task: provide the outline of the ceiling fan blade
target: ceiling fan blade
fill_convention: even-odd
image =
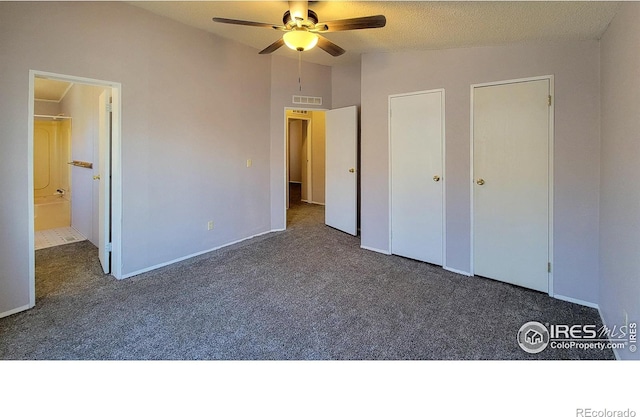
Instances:
[[[326,52],[335,57],[339,56],[345,53],[346,51],[326,38],[322,36],[318,35],[318,41],[317,46]]]
[[[248,21],[232,19],[216,17],[212,19],[214,22],[221,23],[239,25],[248,26],[261,27],[279,29],[284,29],[284,27],[276,25],[264,23]]]
[[[260,54],[269,54],[275,51],[284,45],[284,40],[281,38],[276,41],[267,47],[263,50],[258,53]]]
[[[316,24],[316,30],[320,32],[331,32],[362,29],[379,28],[386,26],[386,17],[383,15],[375,15],[377,16],[372,16],[323,22]]]

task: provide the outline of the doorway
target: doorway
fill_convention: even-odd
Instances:
[[[288,210],[293,204],[302,203],[324,206],[325,202],[325,110],[285,109],[285,159],[286,163],[285,176],[285,188],[286,200],[285,209]]]
[[[50,194],[42,186],[42,167],[34,162],[43,147],[35,144],[34,133],[37,129],[36,117],[40,112],[40,119],[55,118],[69,120],[71,134],[67,144],[57,147],[54,151],[58,167],[57,176],[63,180],[56,182],[55,196],[67,195],[71,208],[69,225],[82,232],[82,236],[90,238],[97,248],[104,273],[110,273],[117,278],[121,278],[121,173],[120,169],[121,117],[121,87],[119,83],[40,71],[30,70],[28,138],[29,166],[28,184],[29,190],[28,209],[30,220],[29,252],[30,307],[35,306],[35,200],[36,188],[40,189],[38,193]],[[68,85],[65,103],[54,106],[51,102],[44,106],[42,100],[36,104],[36,85],[41,79]],[[87,100],[95,108],[92,118],[83,113],[83,106]],[[94,138],[85,142],[75,138],[90,137]],[[64,151],[66,145],[69,152]]]
[[[322,109],[285,109],[284,161],[285,173],[283,180],[286,191],[284,193],[285,201],[283,213],[286,229],[289,198],[289,141],[288,126],[289,114],[294,114],[299,118],[300,112],[312,113],[311,122],[312,139],[310,148],[311,194],[312,199],[311,203],[324,206],[326,225],[356,236],[358,232],[359,190],[358,148],[359,144],[358,111],[356,105],[344,108],[330,110]],[[317,131],[321,132],[323,140],[318,140]],[[320,119],[319,123],[315,120],[317,115]]]
[[[471,120],[472,142],[472,257],[471,261],[473,274],[552,294],[551,273],[552,260],[553,154],[553,76],[548,76],[472,86],[472,116]]]
[[[302,118],[290,117],[288,120],[287,130],[288,134],[288,186],[287,190],[288,194],[288,200],[287,209],[293,204],[313,201],[312,176],[312,145],[311,118]]]

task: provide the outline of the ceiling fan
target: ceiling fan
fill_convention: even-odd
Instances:
[[[261,51],[260,54],[270,54],[285,45],[294,50],[302,52],[317,46],[333,56],[339,56],[345,53],[345,50],[321,35],[321,33],[385,27],[387,19],[382,15],[337,20],[319,23],[317,14],[312,10],[308,8],[308,1],[289,1],[289,9],[283,14],[283,25],[278,25],[217,17],[213,18],[213,22],[229,24],[271,28],[284,32],[282,37]]]

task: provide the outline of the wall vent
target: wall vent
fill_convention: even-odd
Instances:
[[[293,98],[293,103],[296,104],[319,105],[322,105],[322,97],[300,96],[294,95]]]

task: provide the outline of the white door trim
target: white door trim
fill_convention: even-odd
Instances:
[[[548,275],[548,295],[554,297],[554,281],[553,277],[554,273],[553,246],[553,230],[554,184],[554,112],[555,101],[554,84],[554,75],[540,76],[475,84],[470,85],[470,276],[474,276],[474,180],[474,92],[476,88],[544,80],[548,80],[551,99],[551,103],[549,107],[549,134],[548,153],[549,157],[548,164],[549,175],[548,180],[548,211],[549,215],[548,232],[548,258],[551,265],[551,269]]]
[[[394,94],[388,96],[388,164],[389,168],[388,187],[389,192],[388,201],[388,214],[389,212],[388,222],[389,244],[388,253],[392,254],[392,154],[391,131],[391,102],[392,98],[405,97],[440,92],[442,99],[441,105],[442,111],[442,143],[441,147],[442,169],[442,239],[442,267],[447,270],[446,245],[446,181],[447,177],[446,170],[446,111],[445,88],[426,90],[408,93]]]
[[[34,81],[36,77],[45,78],[60,81],[112,88],[112,161],[111,165],[112,181],[112,275],[118,279],[122,279],[122,267],[121,263],[122,255],[121,241],[122,229],[122,188],[121,165],[121,83],[35,70],[29,70],[29,96],[28,119],[28,204],[29,226],[29,283],[30,303],[29,308],[35,306],[35,248],[34,235],[35,231],[34,222],[33,161],[34,145],[33,141],[34,123]]]
[[[110,194],[111,192],[111,158],[110,154],[111,142],[111,137],[110,132],[111,128],[110,109],[111,92],[106,89],[99,95],[98,128],[98,142],[99,180],[98,185],[99,189],[98,210],[99,221],[98,240],[99,258],[104,273],[111,274],[111,255],[110,244],[111,220],[110,216],[111,202]]]

